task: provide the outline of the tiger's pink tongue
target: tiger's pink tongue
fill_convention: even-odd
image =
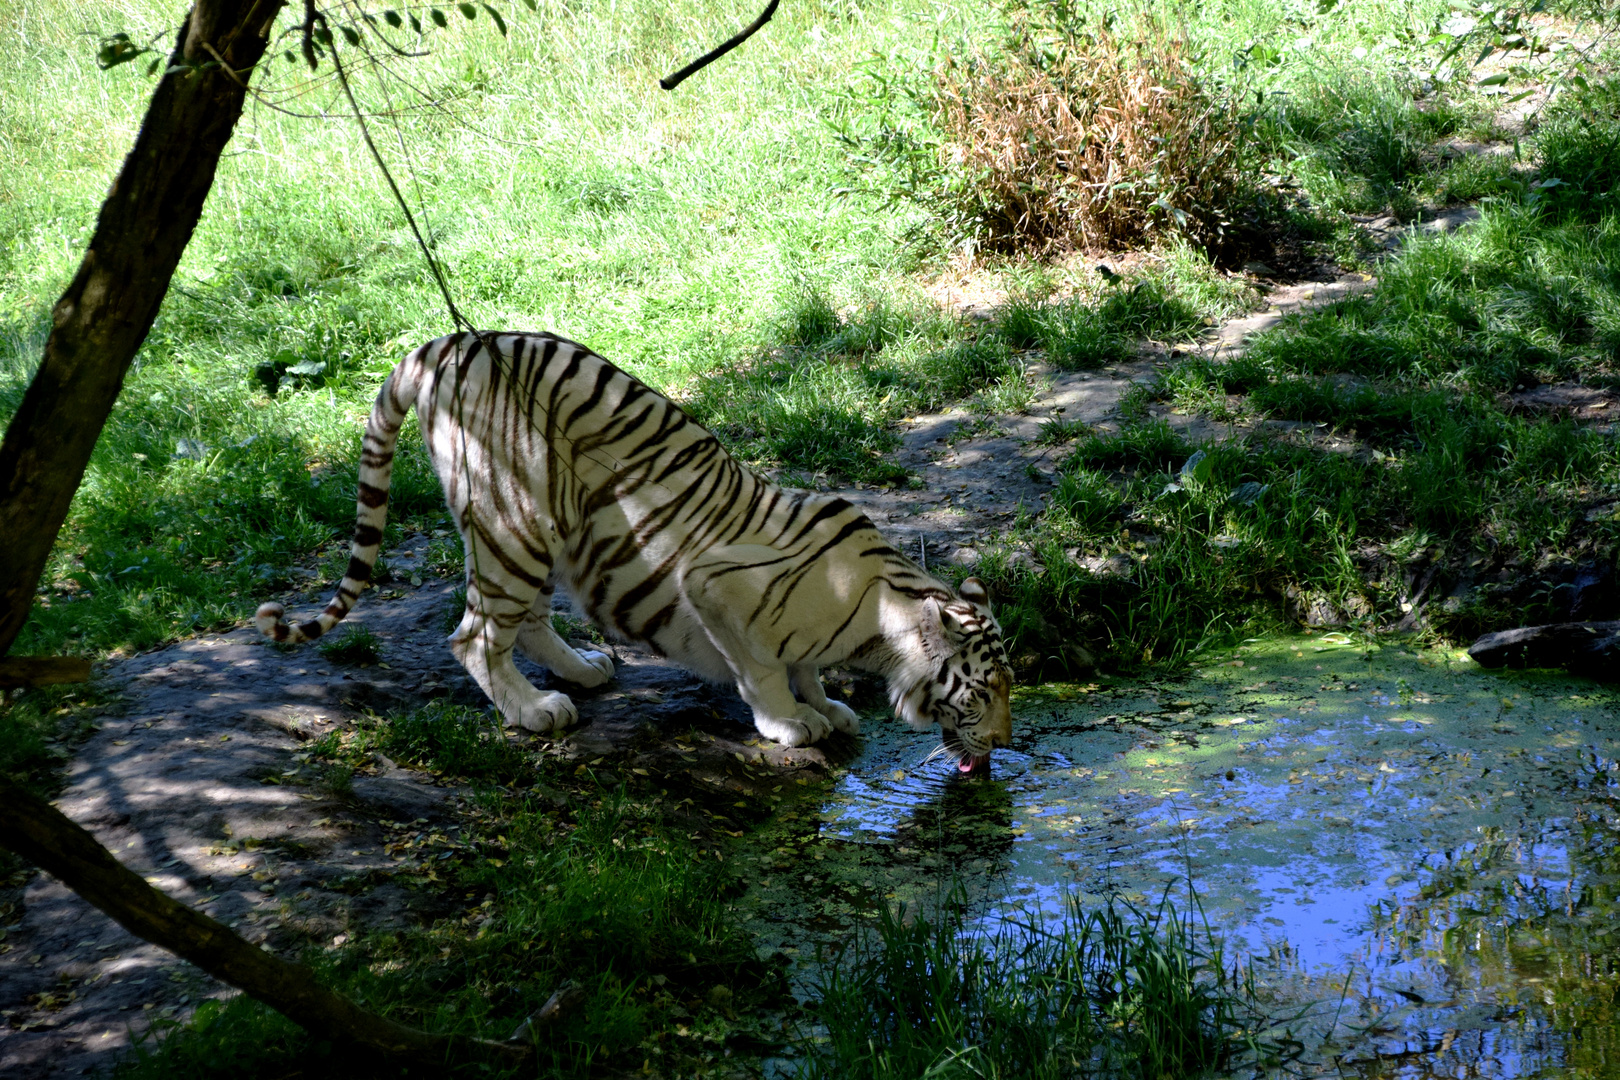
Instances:
[[[989,754],[977,757],[969,755],[961,758],[958,764],[958,771],[965,775],[970,775],[976,773],[989,773]]]

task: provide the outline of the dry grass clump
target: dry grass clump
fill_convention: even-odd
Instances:
[[[944,134],[944,167],[959,176],[952,188],[963,212],[976,221],[984,243],[1013,249],[1112,248],[1139,243],[1157,234],[1179,232],[1216,255],[1231,247],[1257,202],[1258,170],[1245,148],[1247,130],[1236,92],[1200,77],[1189,42],[1149,15],[1140,15],[1126,28],[1045,23],[1028,11],[1015,15],[1009,37],[999,50],[949,55],[936,71],[932,118]]]

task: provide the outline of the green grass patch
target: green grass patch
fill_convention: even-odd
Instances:
[[[1579,86],[1552,107],[1536,138],[1541,177],[1537,193],[1545,206],[1556,216],[1591,222],[1612,218],[1618,208],[1616,191],[1620,191],[1620,78],[1612,77],[1597,84]]]
[[[349,628],[339,636],[324,640],[316,646],[323,657],[334,663],[362,666],[375,665],[381,661],[381,639],[367,627],[357,625]]]
[[[780,343],[754,363],[698,378],[683,404],[744,458],[785,468],[802,480],[819,476],[873,483],[902,483],[908,474],[888,457],[900,442],[892,426],[900,417],[940,408],[975,394],[989,395],[1000,404],[1028,401],[1021,369],[1012,359],[1007,344],[995,333],[975,334],[930,309],[902,309],[887,302],[874,302],[840,315],[824,295],[812,293],[789,305],[775,326]]]
[[[1010,534],[1036,561],[990,557],[979,572],[994,585],[1015,651],[1037,666],[1066,634],[1088,638],[1120,665],[1185,657],[1239,627],[1258,628],[1277,616],[1303,617],[1302,597],[1350,622],[1395,623],[1411,608],[1421,568],[1435,566],[1454,597],[1427,597],[1429,626],[1465,640],[1486,630],[1569,617],[1570,590],[1528,568],[1610,565],[1620,550],[1620,528],[1598,509],[1619,496],[1620,456],[1613,434],[1549,413],[1513,409],[1504,395],[1552,382],[1600,388],[1614,385],[1620,282],[1608,270],[1618,231],[1612,214],[1590,225],[1549,214],[1543,205],[1496,204],[1467,233],[1412,243],[1382,266],[1376,291],[1292,318],[1251,342],[1245,356],[1224,362],[1188,355],[1170,366],[1154,395],[1180,409],[1223,421],[1285,421],[1207,451],[1201,476],[1180,475],[1195,449],[1163,421],[1140,415],[1113,432],[1093,432],[1073,442],[1046,514]],[[1500,586],[1487,579],[1505,569],[1524,582]]]

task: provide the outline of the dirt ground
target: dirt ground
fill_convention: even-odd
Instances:
[[[250,940],[286,950],[368,928],[432,917],[430,893],[392,880],[423,867],[396,842],[402,835],[455,828],[463,791],[381,759],[343,795],[318,786],[299,755],[304,742],[351,723],[364,710],[384,711],[443,695],[480,705],[484,700],[445,646],[455,583],[419,572],[429,539],[417,534],[386,554],[392,577],[365,595],[350,618],[380,638],[383,664],[360,669],[331,663],[313,648],[288,651],[269,646],[251,626],[191,639],[98,669],[111,706],[71,762],[58,806],[158,888],[230,924]],[[40,873],[23,887],[22,914],[0,943],[0,1074],[15,1080],[76,1076],[108,1066],[157,1021],[184,1018],[200,1001],[230,992],[195,968],[128,934],[49,876]],[[990,535],[1047,497],[1059,452],[1034,443],[1041,422],[1056,417],[1108,429],[1122,395],[1134,384],[1151,382],[1168,355],[1149,347],[1133,362],[1093,372],[1054,372],[1030,363],[1041,392],[1027,415],[984,418],[958,409],[908,422],[898,460],[923,480],[919,489],[844,490],[908,554],[930,564],[971,561]],[[833,756],[853,754],[853,739],[790,751],[760,742],[734,689],[709,687],[643,651],[618,648],[618,679],[602,690],[573,693],[582,721],[552,750],[608,768],[682,774],[698,788],[743,792],[823,773]],[[1365,290],[1370,278],[1333,272],[1273,289],[1266,310],[1216,329],[1201,347],[1225,355],[1291,310]],[[1586,419],[1612,419],[1616,398],[1580,398],[1543,386],[1526,392],[1525,408],[1566,408]],[[1231,436],[1232,430],[1164,413],[1194,438]],[[310,588],[286,598],[292,612],[311,612],[327,599],[322,588]],[[1468,220],[1461,212],[1422,227],[1452,228]],[[688,751],[673,740],[700,731]]]

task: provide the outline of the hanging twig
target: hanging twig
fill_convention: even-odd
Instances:
[[[708,53],[672,74],[660,80],[659,86],[666,91],[673,90],[683,81],[741,44],[765,25],[773,16],[779,4],[779,0],[770,0],[768,5],[757,19],[742,31]]]

